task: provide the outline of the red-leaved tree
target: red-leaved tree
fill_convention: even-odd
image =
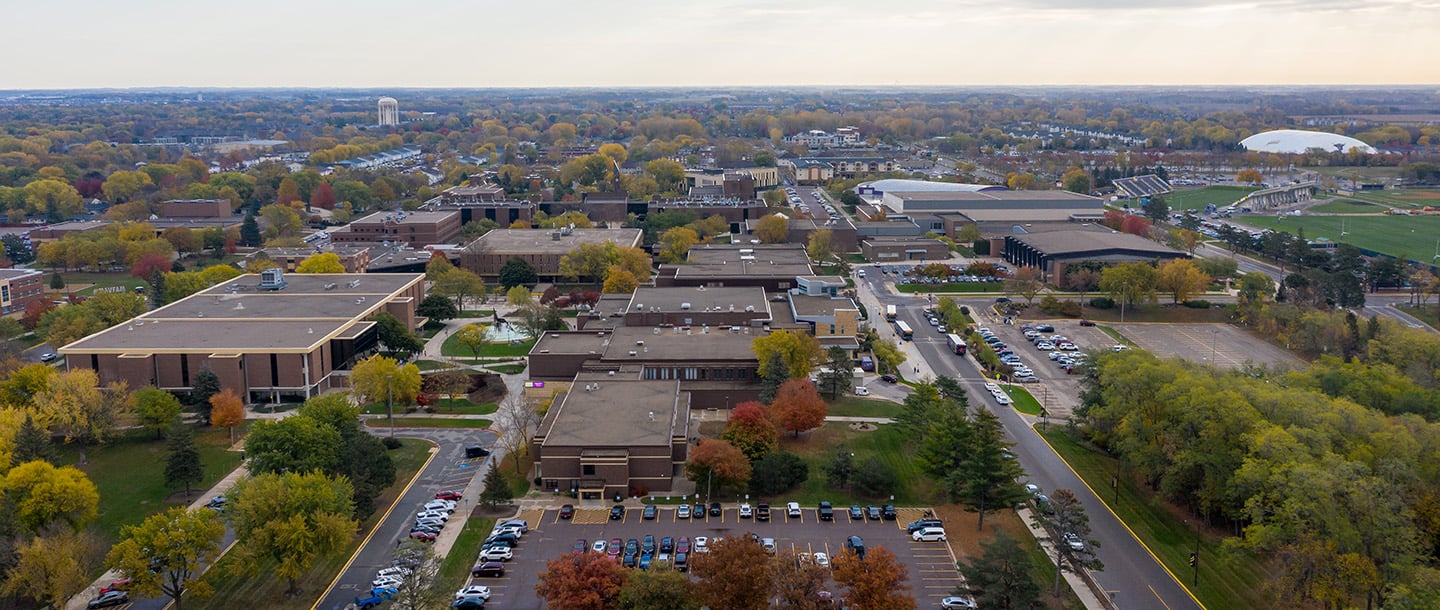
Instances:
[[[1124,219],[1120,230],[1125,233],[1137,235],[1144,237],[1148,236],[1151,223],[1147,218],[1139,215],[1127,215]]]
[[[739,404],[731,411],[723,437],[748,457],[752,462],[775,450],[778,446],[778,431],[774,423],[768,418],[763,404],[755,401],[747,401]]]
[[[771,416],[783,430],[792,432],[797,438],[800,432],[816,428],[823,424],[829,408],[813,384],[805,379],[791,379],[780,386],[770,406]]]
[[[336,199],[332,187],[327,183],[321,182],[311,191],[310,206],[328,210],[333,210],[336,203]]]
[[[569,554],[547,562],[545,571],[539,575],[539,581],[535,586],[536,593],[547,602],[548,607],[581,610],[610,610],[616,606],[620,591],[627,579],[628,573],[620,564],[602,553]]]
[[[170,271],[172,264],[169,257],[161,254],[151,253],[142,256],[132,264],[131,271],[131,275],[134,277],[148,280],[154,272],[158,271],[162,273]]]
[[[687,476],[697,484],[702,481],[719,486],[730,485],[741,487],[748,483],[752,472],[750,462],[744,453],[727,441],[704,438],[691,450],[686,467]]]

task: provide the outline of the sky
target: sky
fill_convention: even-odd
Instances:
[[[4,10],[10,26],[0,44],[0,89],[52,89],[106,87],[297,87],[836,86],[1357,84],[1438,84],[1440,73],[1440,0],[773,0],[765,3],[746,0],[248,0],[241,2],[196,2],[192,0],[17,0]]]

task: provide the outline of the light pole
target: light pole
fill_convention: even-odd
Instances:
[[[1219,329],[1212,329],[1212,347],[1210,361],[1213,367],[1216,365],[1216,346],[1218,339]]]
[[[1195,541],[1193,550],[1189,557],[1189,563],[1192,568],[1192,587],[1198,587],[1198,571],[1199,553],[1200,533],[1197,525],[1195,532]],[[1188,526],[1188,519],[1182,522]]]

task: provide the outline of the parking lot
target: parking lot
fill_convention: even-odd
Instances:
[[[834,522],[819,521],[816,508],[802,509],[799,517],[785,517],[783,506],[773,507],[771,522],[739,518],[737,505],[728,505],[720,515],[694,519],[678,519],[674,508],[661,507],[655,520],[644,520],[640,509],[629,509],[622,520],[609,520],[609,508],[578,508],[571,520],[560,520],[558,510],[523,511],[519,518],[527,520],[532,530],[521,540],[503,578],[472,578],[473,583],[492,587],[491,608],[539,609],[545,607],[533,590],[546,561],[570,553],[576,540],[643,539],[647,533],[659,538],[730,537],[750,533],[775,539],[779,551],[822,552],[833,557],[842,551],[846,536],[861,535],[868,549],[884,545],[909,569],[909,586],[920,608],[938,608],[940,599],[962,584],[951,549],[945,542],[913,542],[905,530],[905,524],[923,517],[925,509],[899,508],[896,521],[850,520],[846,506],[836,506]],[[832,582],[830,590],[840,594]]]
[[[1136,344],[1162,358],[1175,357],[1237,369],[1247,361],[1282,367],[1295,367],[1303,363],[1299,359],[1282,349],[1272,345],[1240,328],[1226,324],[1114,324],[1110,325]]]

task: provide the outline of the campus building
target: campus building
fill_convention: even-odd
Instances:
[[[453,244],[458,242],[461,232],[461,214],[456,211],[434,211],[392,212],[380,211],[353,221],[347,225],[329,230],[331,242],[340,243],[374,243],[389,242],[393,244],[407,244],[413,247],[420,247],[433,244]]]
[[[1018,266],[1030,266],[1039,268],[1047,281],[1059,282],[1070,264],[1091,263],[1114,264],[1128,262],[1151,262],[1190,257],[1186,253],[1142,237],[1126,233],[1118,233],[1107,230],[1075,230],[1005,236],[1003,254],[1005,260]]]
[[[424,296],[424,274],[286,274],[274,268],[259,275],[243,275],[59,348],[70,369],[87,368],[96,371],[101,383],[126,382],[132,387],[154,386],[169,391],[189,391],[199,371],[212,369],[222,384],[250,402],[270,402],[285,399],[303,400],[329,389],[346,387],[348,370],[377,347],[377,328],[371,317],[380,312],[389,313],[413,331],[416,308]]]
[[[461,254],[461,266],[483,277],[496,277],[504,264],[515,257],[529,262],[543,282],[560,279],[560,259],[582,243],[597,244],[612,242],[621,247],[637,247],[643,234],[640,229],[565,229],[498,229],[490,231],[469,244]]]
[[[685,264],[665,264],[660,266],[654,281],[656,286],[705,286],[709,287],[732,286],[759,286],[770,292],[783,291],[795,287],[795,278],[812,274],[808,255],[804,246],[797,244],[752,245],[734,244],[708,244],[691,247]]]
[[[0,269],[0,314],[9,314],[24,311],[26,305],[34,301],[44,300],[44,274],[38,270],[15,268]]]

